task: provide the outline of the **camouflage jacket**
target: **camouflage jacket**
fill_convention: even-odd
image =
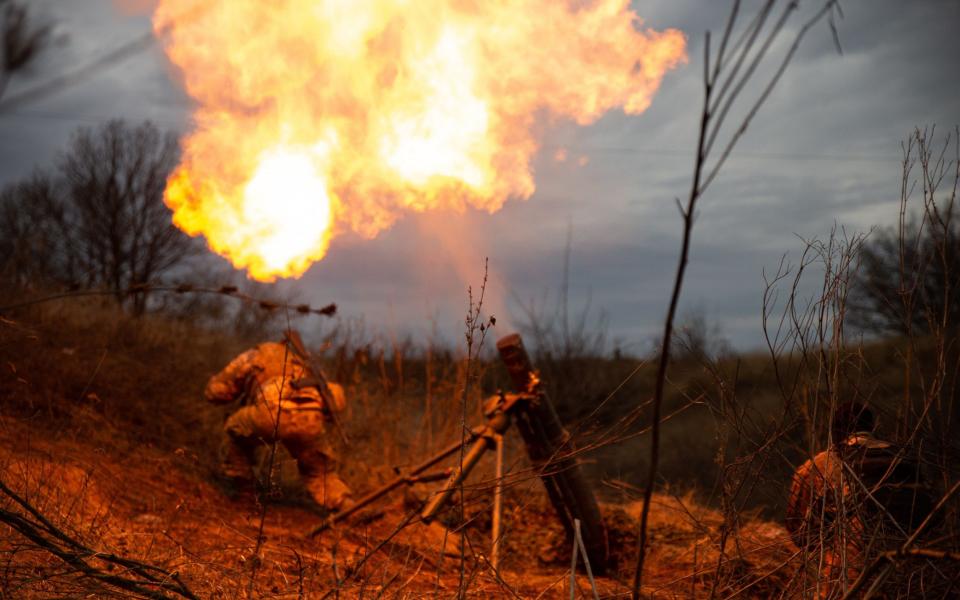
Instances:
[[[845,523],[855,528],[874,528],[881,519],[895,529],[909,530],[916,526],[930,510],[931,496],[923,481],[918,462],[905,454],[894,444],[878,439],[871,434],[861,432],[850,436],[844,442],[818,454],[797,469],[793,478],[785,518],[785,525],[795,543],[801,547],[819,536],[824,527],[829,527],[842,516]]]
[[[785,525],[795,544],[801,548],[809,543],[807,532],[818,533],[823,525],[835,520],[838,507],[842,506],[844,497],[849,495],[849,484],[843,476],[843,465],[840,455],[834,448],[819,453],[797,468],[792,480],[785,517]]]
[[[286,410],[328,410],[339,411],[346,407],[343,391],[338,384],[329,383],[333,398],[332,406],[328,406],[317,389],[311,386],[297,387],[295,383],[310,376],[308,368],[282,343],[268,342],[259,345],[235,358],[224,369],[209,380],[205,390],[206,399],[215,404],[225,404],[240,400],[250,403],[259,402],[271,407],[279,406]]]

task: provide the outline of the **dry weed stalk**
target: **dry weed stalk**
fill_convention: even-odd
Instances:
[[[767,284],[763,305],[764,329],[784,408],[773,447],[791,464],[796,456],[813,458],[829,436],[836,407],[848,401],[871,402],[884,418],[892,417],[893,451],[885,470],[866,478],[852,467],[843,467],[835,515],[827,519],[827,503],[809,514],[798,560],[801,566],[787,588],[805,596],[867,598],[881,592],[888,597],[910,597],[918,590],[947,597],[955,584],[944,561],[956,560],[956,511],[944,511],[935,536],[932,531],[933,515],[949,504],[958,487],[955,472],[948,467],[957,450],[943,435],[951,426],[949,413],[955,409],[952,380],[960,366],[954,351],[956,326],[950,323],[949,295],[956,266],[947,258],[952,240],[949,214],[956,194],[957,164],[940,156],[932,161],[926,134],[919,131],[905,144],[900,215],[894,265],[897,310],[892,312],[903,319],[902,337],[892,342],[905,348],[900,353],[903,393],[886,404],[875,398],[880,388],[863,343],[850,344],[846,337],[852,292],[864,285],[859,263],[865,243],[863,236],[832,233],[827,242],[808,241],[799,265],[793,270],[783,262]],[[925,482],[932,469],[940,475],[943,492],[940,501],[923,523],[912,529],[878,497],[906,469]],[[919,228],[908,227],[908,201],[914,188],[911,174],[918,150],[923,192]],[[802,281],[814,269],[822,269],[821,287],[811,298],[801,296]],[[934,195],[945,174],[953,176],[944,207]],[[924,496],[933,491],[921,489],[913,495],[917,515],[925,515]],[[932,274],[946,281],[930,283],[929,263],[938,261],[941,265]],[[922,292],[931,285],[945,294],[933,297]],[[920,541],[947,547],[915,547]],[[921,241],[915,232],[932,229]],[[782,302],[778,292],[782,285],[788,289]],[[928,323],[927,333],[921,332],[916,323]],[[875,276],[875,267],[869,268],[866,277]],[[893,564],[902,567],[894,578]],[[930,249],[921,247],[933,240]]]
[[[683,224],[683,230],[680,254],[664,325],[651,416],[653,427],[651,437],[649,470],[646,481],[639,537],[639,549],[632,590],[633,600],[639,600],[647,545],[647,526],[651,498],[657,477],[660,448],[660,419],[669,362],[674,323],[687,265],[697,202],[716,177],[734,148],[782,76],[807,32],[825,17],[833,27],[834,14],[840,14],[838,0],[827,0],[818,11],[803,24],[795,36],[791,45],[768,80],[760,86],[759,96],[747,109],[746,115],[733,133],[724,138],[722,134],[727,116],[765,58],[772,44],[798,6],[796,0],[786,2],[778,18],[766,29],[767,21],[773,14],[776,0],[765,1],[751,22],[734,38],[741,2],[736,0],[730,14],[715,61],[711,62],[710,34],[706,34],[704,50],[704,95],[691,188],[685,206],[678,204]],[[711,152],[718,140],[722,149],[713,161]]]
[[[488,278],[488,267],[489,259],[484,259],[484,272],[478,298],[474,299],[472,286],[468,287],[468,310],[464,321],[465,327],[466,354],[464,366],[464,378],[460,406],[461,410],[460,433],[461,444],[458,467],[462,471],[467,443],[470,432],[468,409],[468,399],[475,384],[475,366],[483,349],[487,333],[496,321],[494,317],[485,318],[482,313]],[[458,598],[465,598],[467,591],[465,576],[465,570],[467,535],[460,535],[460,542]],[[465,507],[464,482],[461,480],[458,491],[459,503],[459,519],[461,523],[465,521]]]
[[[768,440],[774,457],[792,464],[790,455],[796,452],[809,459],[818,454],[822,433],[830,429],[834,411],[843,402],[858,399],[865,387],[857,384],[865,368],[861,346],[849,346],[845,339],[847,304],[863,239],[861,235],[849,235],[835,227],[827,241],[807,240],[798,265],[794,268],[782,261],[774,275],[767,282],[763,303],[764,329],[772,364],[782,399],[782,411]],[[824,504],[807,530],[808,542],[801,545],[799,559],[801,568],[788,585],[805,595],[822,588],[830,571],[826,563],[834,536],[845,539],[854,534],[849,512],[842,512],[829,530],[825,525]],[[811,275],[820,278],[820,287],[809,298],[801,295],[805,280]],[[804,435],[802,440],[796,440],[792,432],[801,423]],[[779,285],[787,285],[786,297],[780,302]],[[846,569],[846,558],[839,568]],[[776,310],[780,311],[779,317],[773,317]]]
[[[283,402],[278,398],[271,441],[268,456],[265,483],[262,488],[257,490],[256,499],[260,512],[256,540],[250,561],[251,565],[247,596],[252,598],[258,572],[262,564],[261,550],[265,541],[264,530],[268,508],[268,501],[276,492],[274,480],[277,451],[280,443],[279,434],[283,412],[282,408]],[[283,365],[278,390],[282,391],[287,384],[287,370],[290,348],[288,343],[284,343]],[[256,394],[260,395],[264,394],[258,379],[253,379],[257,386]],[[290,327],[289,312],[287,318],[287,327]]]
[[[54,523],[26,496],[18,493],[0,479],[0,522],[22,536],[27,543],[19,545],[13,544],[2,549],[10,555],[2,580],[3,589],[15,588],[29,581],[17,582],[17,569],[10,568],[18,552],[28,553],[38,549],[61,561],[66,568],[62,571],[48,571],[43,577],[46,586],[55,585],[56,580],[63,580],[63,585],[71,585],[67,579],[74,576],[104,585],[109,589],[143,598],[166,599],[177,597],[198,600],[198,596],[182,581],[178,572],[162,568],[146,562],[90,546]],[[78,502],[82,502],[87,481],[83,481],[81,493],[72,498],[72,503],[61,507],[60,513],[68,517],[74,514]],[[99,523],[96,515],[90,520],[88,534],[92,535]],[[32,570],[37,574],[44,572],[38,567]]]
[[[955,286],[960,273],[957,251],[957,224],[953,216],[960,180],[960,127],[947,134],[939,146],[935,140],[935,128],[916,129],[902,145],[903,155],[899,216],[896,231],[895,296],[873,288],[874,297],[888,302],[885,314],[900,319],[902,336],[903,394],[895,409],[895,430],[902,449],[887,471],[889,475],[902,461],[916,462],[928,476],[934,474],[943,493],[932,512],[914,531],[887,531],[879,525],[870,534],[881,541],[868,547],[862,571],[845,596],[852,597],[868,584],[864,598],[892,589],[901,594],[922,586],[929,593],[949,582],[946,595],[954,585],[946,563],[957,560],[958,539],[958,509],[954,497],[960,485],[960,474],[954,465],[960,449],[955,443],[960,407],[955,397],[960,369],[960,354],[957,347],[958,318]],[[865,285],[880,284],[873,269],[862,278]],[[896,564],[906,558],[909,568],[900,568],[895,581],[889,582]],[[937,536],[930,532],[933,516],[939,512],[937,527]]]

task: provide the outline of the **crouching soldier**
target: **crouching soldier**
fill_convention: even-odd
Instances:
[[[795,471],[785,518],[785,525],[794,542],[804,553],[807,565],[815,572],[819,598],[840,598],[857,578],[874,554],[899,546],[932,510],[932,495],[923,480],[919,463],[894,444],[875,437],[876,418],[868,406],[860,403],[847,403],[838,406],[833,416],[830,447],[807,461]]]
[[[222,465],[222,474],[238,489],[251,489],[255,482],[253,470],[257,448],[275,442],[282,443],[296,461],[303,484],[318,505],[332,511],[340,509],[349,502],[350,490],[337,474],[336,455],[332,448],[334,444],[336,413],[345,409],[345,396],[341,386],[324,380],[321,374],[312,372],[302,344],[295,332],[288,332],[283,341],[263,343],[235,358],[224,369],[209,380],[205,392],[206,399],[216,405],[240,401],[242,405],[225,423],[227,449]]]

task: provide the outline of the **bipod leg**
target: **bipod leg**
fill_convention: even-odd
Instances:
[[[518,406],[515,414],[518,430],[523,438],[533,466],[538,469],[550,499],[568,535],[573,539],[575,520],[580,519],[582,538],[595,574],[603,574],[607,566],[609,549],[605,525],[595,495],[580,466],[574,447],[556,412],[544,391],[519,335],[513,334],[498,340],[497,347],[517,392],[538,395],[537,401]]]
[[[502,434],[495,435],[496,455],[496,460],[495,475],[496,481],[494,491],[492,522],[492,541],[490,557],[490,562],[495,571],[499,566],[499,551],[501,531],[503,492],[504,439]]]
[[[449,478],[443,488],[434,495],[421,512],[421,519],[427,523],[433,520],[463,481],[467,478],[480,459],[493,442],[494,432],[488,428],[471,446],[464,457],[460,466]]]
[[[345,510],[331,515],[322,523],[310,532],[307,536],[312,537],[355,514],[380,498],[402,486],[415,482],[418,475],[460,450],[466,441],[473,440],[485,434],[487,426],[478,426],[471,430],[470,435],[466,440],[453,443],[440,452],[421,463],[407,473],[399,476],[377,489],[370,492],[359,499],[351,506]]]

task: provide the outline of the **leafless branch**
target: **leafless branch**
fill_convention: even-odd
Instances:
[[[660,435],[660,418],[675,318],[687,265],[697,202],[717,174],[748,126],[780,79],[807,31],[833,10],[837,0],[827,0],[821,9],[801,27],[788,51],[739,126],[726,143],[720,157],[709,172],[705,171],[714,144],[718,138],[730,109],[752,78],[768,51],[797,5],[796,1],[788,2],[780,18],[759,48],[755,46],[766,19],[776,0],[768,0],[760,9],[757,16],[744,34],[746,40],[734,53],[738,55],[728,78],[725,52],[732,34],[739,9],[739,2],[735,2],[720,46],[720,51],[711,70],[710,35],[706,35],[704,49],[704,94],[691,188],[685,206],[682,210],[683,234],[678,264],[663,330],[653,404],[649,471],[647,477],[640,523],[639,549],[632,590],[633,600],[639,600],[647,545],[647,525],[651,499],[658,472]],[[725,78],[716,101],[713,95],[717,82]],[[753,52],[746,71],[741,75],[739,69]],[[729,89],[729,94],[719,111],[715,112]]]
[[[148,598],[164,599],[171,598],[170,594],[191,600],[199,600],[180,578],[178,574],[152,565],[113,554],[96,551],[73,538],[57,527],[31,504],[0,480],[0,492],[20,506],[24,513],[18,513],[0,507],[0,521],[12,528],[41,549],[45,550],[82,574],[99,582]],[[95,562],[123,569],[124,575],[116,575],[96,565]]]

